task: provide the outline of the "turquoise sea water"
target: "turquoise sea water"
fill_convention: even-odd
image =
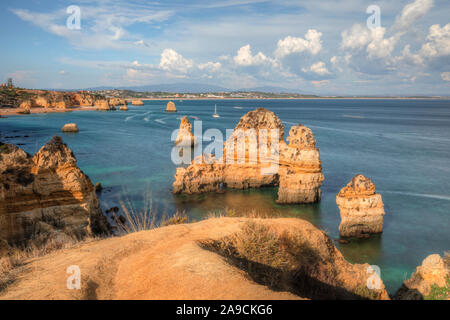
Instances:
[[[350,244],[336,244],[350,262],[377,264],[381,269],[381,275],[390,292],[394,292],[427,255],[450,250],[450,101],[430,100],[240,100],[222,101],[189,101],[177,102],[178,114],[164,113],[166,101],[147,101],[144,107],[131,107],[129,112],[73,112],[11,117],[0,120],[0,133],[2,142],[18,144],[29,153],[34,153],[55,134],[61,135],[77,157],[79,165],[94,183],[101,182],[105,189],[100,198],[104,209],[119,205],[119,199],[129,198],[137,208],[142,207],[145,193],[151,192],[154,207],[161,214],[171,214],[178,210],[186,211],[191,219],[201,220],[211,212],[222,212],[225,208],[237,211],[256,211],[304,219],[327,231],[333,239],[338,239],[339,212],[335,202],[336,193],[358,172],[371,178],[382,195],[386,210],[383,234],[364,240],[354,240]],[[224,194],[208,194],[196,196],[172,196],[171,189],[176,168],[170,157],[173,143],[170,139],[172,131],[178,128],[182,115],[196,116],[203,121],[203,130],[218,128],[225,134],[225,129],[233,129],[243,115],[257,107],[265,107],[275,112],[286,126],[286,137],[291,126],[301,123],[311,128],[314,132],[321,155],[325,177],[322,203],[313,205],[276,205],[276,188],[244,191],[229,191]],[[75,122],[81,131],[77,134],[63,134],[60,130],[64,123]],[[218,105],[219,120],[212,118],[214,104]]]

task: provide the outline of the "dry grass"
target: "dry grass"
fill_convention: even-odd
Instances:
[[[207,218],[207,219],[216,218],[221,218],[226,217],[230,218],[241,217],[253,219],[271,219],[280,218],[284,216],[279,212],[259,212],[255,210],[253,210],[249,212],[241,213],[243,212],[237,212],[236,210],[228,208],[226,208],[222,211],[216,212],[209,212]]]
[[[264,284],[274,289],[281,289],[288,290],[291,285],[290,283],[295,276],[296,270],[318,263],[320,257],[318,254],[300,234],[291,234],[286,232],[279,234],[273,231],[267,226],[263,224],[254,222],[249,222],[244,225],[241,231],[233,235],[217,241],[210,241],[202,242],[201,245],[206,248],[216,252],[225,257],[232,264],[246,271],[252,279],[259,283]]]
[[[309,241],[305,236],[300,233],[287,231],[280,233],[273,230],[267,224],[251,221],[246,223],[240,231],[230,236],[217,240],[204,241],[199,244],[204,248],[210,250],[223,256],[227,262],[246,272],[250,279],[260,284],[268,286],[270,289],[288,291],[301,297],[313,299],[373,299],[372,295],[368,296],[366,292],[348,292],[338,278],[337,272],[331,257],[326,253],[321,254]]]
[[[144,195],[144,205],[142,210],[137,210],[132,201],[130,201],[128,197],[124,200],[120,200],[120,205],[124,214],[124,219],[121,219],[114,214],[113,213],[113,218],[119,229],[119,234],[128,234],[143,231],[150,230],[161,227],[172,225],[188,223],[188,218],[185,212],[176,211],[175,215],[169,216],[167,214],[163,214],[160,218],[157,210],[153,206],[153,200],[150,192],[146,192]]]
[[[52,239],[42,242],[39,238],[39,241],[29,241],[25,244],[21,246],[14,246],[9,248],[8,252],[0,256],[0,292],[4,290],[9,285],[14,282],[17,276],[20,272],[20,267],[24,266],[27,260],[44,256],[53,252],[60,250],[72,248],[79,244],[86,243],[98,240],[97,238],[89,237],[80,241],[72,238],[64,238],[64,240]]]

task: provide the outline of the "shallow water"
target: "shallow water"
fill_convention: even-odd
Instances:
[[[246,212],[253,210],[269,214],[302,218],[327,231],[333,239],[338,238],[339,212],[335,202],[336,193],[358,172],[371,178],[382,195],[386,210],[383,234],[364,240],[355,240],[348,244],[338,246],[349,261],[378,265],[381,269],[381,275],[390,292],[395,291],[425,257],[432,253],[441,253],[450,248],[450,102],[435,100],[234,100],[230,101],[185,101],[177,103],[178,114],[164,113],[166,101],[147,101],[144,107],[131,107],[129,112],[80,112],[45,114],[0,119],[0,132],[2,141],[21,145],[27,152],[34,153],[55,134],[61,135],[77,157],[79,165],[94,183],[100,181],[105,188],[100,198],[104,209],[119,205],[119,199],[130,199],[138,209],[144,205],[145,195],[151,193],[154,208],[161,214],[184,209],[191,219],[200,220],[212,212],[223,212],[227,210]],[[203,130],[218,128],[225,134],[225,129],[233,129],[243,115],[257,107],[265,107],[275,112],[286,126],[286,137],[291,126],[300,123],[310,127],[314,132],[321,155],[325,177],[322,203],[313,205],[276,205],[276,188],[191,196],[173,196],[170,191],[176,167],[169,158],[173,144],[170,139],[172,131],[177,128],[183,115],[195,116],[203,121]],[[75,122],[81,131],[77,134],[62,134],[60,130],[64,123]],[[219,120],[212,118],[214,104],[218,105]]]

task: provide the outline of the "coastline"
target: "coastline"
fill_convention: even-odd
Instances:
[[[245,100],[263,101],[266,100],[450,100],[450,97],[423,97],[373,97],[316,97],[312,98],[306,97],[304,98],[180,98],[175,99],[171,98],[141,98],[142,101],[181,101],[185,100],[188,101],[222,101]],[[56,113],[60,113],[78,111],[95,111],[98,109],[93,106],[74,106],[66,109],[50,108],[30,108],[31,114]],[[0,117],[17,116],[24,116],[29,115],[19,113],[20,108],[0,108]],[[137,98],[123,98],[129,102]]]

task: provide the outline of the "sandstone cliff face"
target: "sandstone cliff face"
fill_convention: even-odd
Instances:
[[[110,111],[111,109],[110,105],[109,104],[108,100],[104,99],[100,99],[95,101],[95,106],[97,110],[102,111]]]
[[[169,101],[166,107],[166,112],[177,112],[177,110],[175,104],[175,102],[174,104],[171,100],[170,103]]]
[[[341,219],[341,223],[339,227],[340,235],[344,237],[349,237],[354,236],[359,237],[374,233],[381,233],[383,229],[383,217],[385,213],[381,195],[375,192],[375,186],[371,180],[361,175],[356,175],[349,184],[340,191],[336,198],[336,201],[340,211]]]
[[[192,147],[196,145],[197,144],[196,137],[193,135],[192,130],[192,125],[189,120],[187,116],[184,116],[181,120],[179,131],[177,138],[175,142],[175,146],[182,147]]]
[[[23,243],[30,241],[44,242],[55,237],[69,237],[81,239],[89,235],[108,233],[108,223],[103,215],[93,186],[90,180],[76,165],[76,159],[72,152],[62,141],[61,137],[55,137],[43,147],[33,157],[14,145],[0,145],[0,238],[12,244]]]
[[[319,201],[321,196],[320,187],[323,181],[323,177],[319,152],[315,145],[314,137],[310,129],[301,125],[291,128],[288,146],[284,140],[284,127],[280,119],[272,112],[262,107],[243,116],[232,135],[225,144],[223,158],[219,159],[208,157],[209,163],[200,163],[199,159],[194,160],[188,168],[178,168],[173,186],[173,192],[177,194],[184,193],[188,194],[222,190],[224,188],[243,189],[274,186],[280,186],[278,196],[278,203],[311,203]],[[266,152],[261,151],[262,146]],[[272,136],[275,131],[277,135]]]
[[[439,287],[448,287],[448,277],[450,277],[450,257],[447,255],[445,260],[439,254],[432,254],[422,261],[422,265],[417,267],[416,270],[409,279],[404,281],[402,287],[397,292],[394,297],[395,299],[404,300],[421,300],[430,294],[432,285],[435,285]],[[446,300],[450,299],[450,296],[447,296]]]
[[[127,105],[127,103],[125,99],[119,98],[110,98],[109,101],[110,106],[116,107],[122,105]]]
[[[17,89],[13,89],[7,97],[5,94],[0,94],[0,102],[3,104],[7,104],[13,107],[26,109],[39,108],[43,108],[48,109],[52,108],[59,109],[65,109],[74,106],[93,106],[96,100],[105,99],[100,95],[82,91],[78,92],[69,92],[53,91],[39,90]],[[120,102],[124,101],[121,99],[116,99]]]

